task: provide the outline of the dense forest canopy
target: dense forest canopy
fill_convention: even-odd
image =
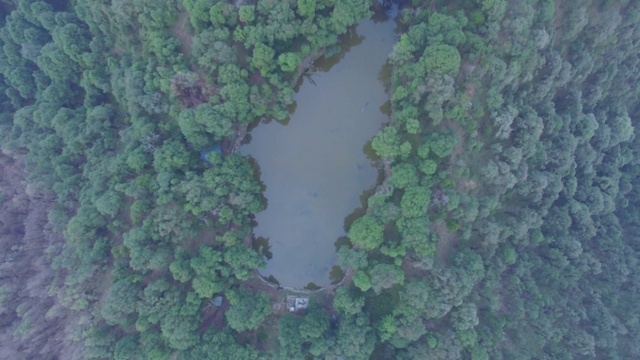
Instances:
[[[389,58],[390,121],[370,142],[385,178],[367,199],[367,211],[352,223],[336,252],[346,276],[343,286],[314,295],[306,313],[284,314],[271,306],[282,293],[262,284],[255,272],[266,260],[252,240],[252,216],[264,209],[263,186],[250,161],[236,152],[250,124],[263,119],[286,120],[297,80],[320,55],[335,53],[341,37],[382,7],[376,0],[134,0],[2,0],[0,39],[0,242],[2,249],[0,296],[0,358],[24,359],[640,359],[639,265],[640,195],[640,139],[635,133],[640,93],[640,2],[629,0],[485,0],[463,1],[417,0],[398,2],[398,40]],[[225,300],[219,309],[213,299],[222,294]]]

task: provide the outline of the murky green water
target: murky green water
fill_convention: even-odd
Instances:
[[[345,234],[345,217],[361,206],[359,196],[366,190],[376,185],[377,171],[364,153],[364,147],[387,118],[379,109],[388,99],[379,77],[395,39],[393,21],[380,22],[365,21],[356,28],[357,35],[346,39],[343,48],[350,48],[332,59],[316,62],[319,71],[304,80],[296,97],[296,107],[287,126],[276,122],[261,124],[251,131],[251,142],[240,149],[241,153],[253,156],[260,168],[262,181],[266,186],[265,198],[269,201],[266,210],[256,215],[257,226],[254,230],[255,236],[269,239],[270,249],[273,255],[261,273],[267,277],[272,275],[284,286],[301,288],[310,282],[323,286],[329,284],[329,276],[332,266],[336,264],[335,241]]]

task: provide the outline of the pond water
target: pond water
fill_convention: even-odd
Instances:
[[[388,117],[381,110],[388,97],[379,78],[395,41],[394,21],[376,22],[369,20],[359,24],[354,32],[342,42],[342,53],[315,62],[316,72],[304,78],[296,97],[296,105],[286,125],[273,121],[259,125],[250,132],[251,141],[240,149],[241,153],[252,156],[259,166],[261,180],[266,186],[267,209],[256,215],[257,225],[254,229],[254,236],[268,240],[272,257],[260,272],[264,277],[273,276],[284,286],[302,288],[310,282],[323,286],[330,284],[329,273],[337,261],[334,242],[345,234],[345,218],[361,206],[360,194],[376,185],[378,172],[363,150]]]

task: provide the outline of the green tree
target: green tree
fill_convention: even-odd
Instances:
[[[426,36],[430,44],[444,43],[453,47],[457,47],[466,40],[463,29],[467,23],[467,19],[459,12],[456,17],[449,16],[438,12],[435,12],[428,17],[428,30]]]
[[[349,230],[349,237],[353,244],[364,249],[369,250],[376,248],[383,242],[383,225],[379,223],[376,219],[368,215],[366,215],[354,221]]]
[[[197,295],[190,291],[186,297],[182,297],[179,302],[173,303],[168,312],[164,314],[160,327],[163,335],[167,340],[170,346],[177,350],[185,350],[193,346],[198,342],[199,338],[197,331],[200,321],[199,313],[201,301]]]
[[[338,332],[334,348],[335,356],[358,360],[365,360],[369,359],[374,350],[376,341],[369,321],[363,314],[356,316],[346,316],[342,318],[339,324]]]
[[[254,250],[245,246],[242,243],[228,248],[224,251],[224,260],[231,269],[235,277],[240,280],[248,280],[256,269],[264,265],[264,258]]]
[[[354,285],[364,292],[370,289],[372,286],[371,278],[369,276],[364,270],[358,270],[353,277],[353,281]]]
[[[346,269],[361,269],[366,267],[368,262],[367,259],[367,255],[365,251],[356,248],[352,248],[345,246],[341,246],[338,250],[337,255],[339,260],[342,267]]]
[[[186,166],[191,162],[191,155],[184,145],[180,142],[173,140],[169,140],[154,152],[154,159],[153,163],[154,167],[158,172],[165,171],[181,170],[186,168]]]
[[[120,325],[125,328],[131,326],[135,321],[135,316],[138,297],[141,292],[140,285],[131,280],[126,278],[117,281],[112,284],[107,293],[102,305],[101,314],[105,321],[111,325]]]
[[[299,15],[305,17],[309,18],[313,18],[315,14],[316,8],[316,0],[297,0],[297,11]]]
[[[132,269],[140,271],[155,270],[165,267],[169,264],[171,254],[167,244],[153,239],[151,235],[142,228],[133,228],[124,234],[124,239],[123,244],[128,248],[130,260],[129,263]]]
[[[219,332],[214,329],[209,329],[204,335],[202,340],[192,349],[182,352],[178,356],[178,360],[223,360],[227,359],[250,360],[255,360],[259,359],[259,354],[253,347],[239,345],[233,337],[226,332]]]
[[[278,336],[280,344],[283,350],[280,354],[280,358],[295,357],[299,357],[299,355],[308,353],[314,356],[320,356],[326,353],[329,348],[327,333],[329,329],[329,319],[327,313],[321,308],[311,303],[305,316],[301,319],[296,321],[286,316],[282,318],[279,324],[279,330],[283,334]],[[299,339],[291,340],[284,340],[281,336],[289,336],[296,333]]]
[[[173,305],[180,303],[181,299],[179,289],[171,286],[169,282],[162,278],[149,283],[144,289],[140,300],[137,305],[137,311],[139,315],[135,325],[138,332],[145,333],[151,327],[161,321]]]
[[[404,282],[404,273],[401,269],[394,265],[386,264],[377,264],[369,271],[369,275],[371,280],[372,288],[378,295],[382,290],[387,289],[397,284],[401,286]]]
[[[255,6],[253,5],[241,5],[238,10],[239,18],[240,21],[244,23],[252,23],[255,19]]]
[[[379,337],[381,341],[388,341],[397,330],[396,327],[396,321],[392,315],[387,315],[381,319],[381,320],[378,324],[377,328]]]
[[[195,276],[192,281],[192,286],[196,294],[197,294],[202,298],[210,298],[214,294],[223,290],[225,286],[223,281],[218,274],[218,270],[222,259],[222,255],[211,247],[206,245],[202,245],[199,250],[197,257],[191,258],[190,265],[195,273]]]
[[[383,158],[394,158],[399,156],[406,157],[411,150],[411,145],[407,142],[401,143],[400,137],[396,128],[391,126],[387,126],[373,138],[371,145],[377,155]]]
[[[453,326],[457,331],[461,331],[471,329],[478,325],[479,321],[475,304],[469,303],[464,303],[459,307],[455,308],[452,312],[452,317],[451,321]]]
[[[179,246],[175,248],[174,261],[170,264],[169,269],[175,280],[182,282],[187,282],[193,279],[194,274],[189,262],[191,255],[183,248]]]
[[[209,22],[209,15],[208,11],[211,4],[204,0],[184,0],[184,6],[187,11],[189,15],[189,19],[193,27],[199,32],[207,26]]]
[[[116,343],[113,354],[113,358],[116,360],[128,360],[135,359],[133,360],[144,359],[140,350],[139,338],[136,336],[127,336],[122,338]]]
[[[427,73],[431,73],[452,76],[452,77],[457,75],[461,64],[461,58],[457,49],[453,46],[442,44],[437,45],[431,45],[426,47],[422,56],[420,59],[420,63],[424,66]]]
[[[356,315],[360,313],[364,304],[365,299],[361,296],[357,296],[352,289],[341,286],[336,291],[333,301],[333,308],[338,311],[346,315]]]
[[[119,212],[123,203],[123,200],[120,193],[112,190],[109,190],[96,199],[95,203],[96,209],[101,213],[113,217]]]
[[[226,294],[232,306],[224,313],[230,327],[235,330],[241,332],[255,329],[272,313],[271,304],[265,293],[253,294],[244,290],[234,290],[226,293]]]
[[[408,217],[416,217],[425,216],[427,212],[431,199],[431,192],[429,189],[424,187],[415,186],[413,187],[408,187],[403,194],[401,201],[401,208],[403,216]]]
[[[419,169],[423,174],[428,175],[432,175],[436,173],[438,165],[436,162],[430,159],[424,159],[420,162],[419,167]]]
[[[298,67],[301,61],[300,56],[296,53],[289,52],[278,55],[278,63],[280,67],[283,72],[294,72]]]
[[[451,133],[443,133],[439,132],[437,133],[432,133],[425,138],[425,143],[429,145],[430,149],[437,157],[441,158],[445,158],[449,156],[453,151],[456,145],[457,145],[458,139],[455,134]]]
[[[348,27],[357,23],[361,19],[369,17],[371,13],[369,9],[370,5],[366,0],[350,0],[352,1],[336,2],[330,20],[333,30],[338,34],[342,34],[346,31]]]
[[[274,67],[275,60],[274,59],[275,55],[275,51],[267,45],[260,43],[255,45],[251,59],[251,65],[260,70],[261,75],[264,77],[269,76]]]
[[[418,175],[414,166],[410,164],[402,163],[404,164],[395,165],[392,169],[392,175],[390,179],[391,183],[397,188],[403,189],[410,186],[414,186],[418,184],[419,180]]]

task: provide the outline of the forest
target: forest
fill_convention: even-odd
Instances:
[[[299,79],[319,57],[336,52],[341,38],[382,9],[378,0],[0,0],[0,310],[0,359],[215,359],[401,359],[640,359],[640,282],[633,279],[640,270],[640,141],[634,130],[640,115],[640,2],[632,0],[391,0],[398,7],[396,44],[388,59],[389,121],[370,142],[383,178],[336,249],[341,268],[347,275],[343,284],[313,297],[306,313],[280,313],[271,305],[278,293],[258,279],[257,271],[266,261],[252,234],[254,215],[265,209],[264,186],[250,160],[237,151],[252,124],[267,118],[286,122]],[[212,300],[222,294],[225,303],[218,309]]]

